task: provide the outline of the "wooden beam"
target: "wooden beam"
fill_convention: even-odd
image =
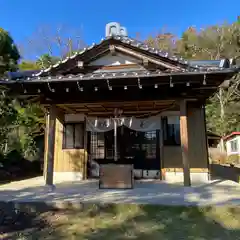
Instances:
[[[100,106],[105,110],[103,111],[107,111],[106,107],[103,105]]]
[[[189,155],[189,151],[188,132],[188,125],[187,106],[187,101],[185,100],[181,100],[180,103],[180,130],[181,144],[182,154],[183,168],[184,182],[184,186],[191,186],[190,173]]]
[[[151,114],[149,113],[155,114],[159,112],[159,111],[154,110],[156,111],[147,110],[149,111],[124,111],[123,114],[126,115],[131,115],[146,114]],[[106,112],[93,112],[89,113],[91,112],[85,113],[89,116],[95,116],[99,115],[100,116],[105,115],[109,115],[109,116],[113,115],[113,111],[110,111]]]
[[[141,66],[137,64],[120,64],[122,65],[117,65],[107,66],[103,65],[99,66],[93,66],[96,67],[97,69],[108,70],[112,70],[127,69],[137,68],[141,69]]]
[[[78,61],[77,64],[78,68],[83,69],[84,67],[84,62],[82,61]]]
[[[68,72],[77,67],[78,68],[79,68],[76,64],[76,59],[72,59],[63,65],[59,65],[57,68],[53,68],[50,72],[53,74],[57,72],[59,74],[67,73]],[[96,54],[90,55],[90,58],[88,58],[84,59],[84,64],[86,64],[86,65],[90,62],[94,60],[99,57],[100,57],[108,52],[109,50],[110,49],[106,48]]]
[[[69,107],[79,108],[82,107],[83,109],[87,107],[86,106],[89,108],[99,106],[100,108],[103,104],[105,108],[106,107],[116,107],[116,105],[121,106],[130,106],[135,105],[135,106],[139,104],[140,105],[152,105],[153,102],[155,102],[156,107],[170,105],[176,102],[176,100],[167,100],[151,101],[148,100],[144,101],[116,101],[109,102],[103,101],[95,102],[91,102],[75,103],[77,102],[69,103],[57,104],[57,106],[61,106],[63,105]],[[192,101],[194,100],[196,99],[192,99]],[[191,100],[190,98],[189,102]]]
[[[112,56],[116,56],[116,52],[115,45],[110,45],[109,48],[110,52]]]
[[[76,110],[71,109],[69,106],[65,106],[64,104],[62,105],[56,105],[68,112],[73,114],[77,113]]]
[[[56,126],[57,110],[55,105],[51,105],[49,110],[48,117],[48,133],[46,141],[47,147],[47,151],[45,148],[45,154],[47,155],[46,164],[46,176],[45,181],[46,185],[53,185],[53,179],[54,163],[54,159],[55,141]]]
[[[148,59],[144,58],[146,59],[143,59],[143,66],[147,68],[149,66],[149,62]]]
[[[84,104],[92,102],[92,103],[109,102],[118,102],[120,103],[125,102],[142,101],[140,102],[147,101],[159,101],[178,100],[188,98],[188,99],[197,98],[196,92],[192,92],[192,95],[189,94],[183,98],[180,94],[182,89],[176,88],[171,88],[171,92],[166,89],[162,89],[158,88],[158,89],[151,88],[145,89],[143,85],[143,89],[138,91],[134,88],[128,90],[124,90],[123,88],[111,91],[107,90],[109,89],[92,92],[78,92],[76,89],[76,92],[71,92],[71,94],[59,91],[60,92],[53,93],[47,92],[45,96],[53,100],[42,99],[40,103],[46,104],[50,103],[61,104],[77,104],[84,103]],[[124,95],[124,100],[123,98]]]
[[[169,63],[167,63],[158,59],[148,56],[145,55],[126,48],[121,46],[116,46],[115,49],[128,54],[141,59],[143,60],[147,59],[148,61],[161,66],[165,68],[171,69],[174,70],[178,70],[182,68]]]
[[[71,107],[75,109],[79,108],[84,109],[89,109],[89,110],[97,108],[101,109],[104,108],[114,108],[118,106],[121,107],[131,108],[132,107],[137,108],[135,107],[139,106],[139,109],[154,109],[152,108],[157,109],[160,107],[165,107],[165,106],[174,104],[175,102],[174,100],[171,100],[167,101],[155,102],[155,106],[153,101],[141,101],[123,102],[125,101],[119,102],[108,102],[90,103],[75,103],[57,104],[57,106],[62,106]]]
[[[195,173],[208,173],[208,168],[192,168],[191,167],[190,172]],[[182,168],[164,168],[164,171],[167,172],[182,172]]]

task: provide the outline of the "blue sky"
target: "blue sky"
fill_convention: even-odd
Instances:
[[[31,37],[41,27],[53,29],[61,25],[67,28],[80,32],[86,43],[98,42],[104,36],[106,23],[113,21],[120,22],[122,26],[127,27],[129,35],[134,37],[137,32],[141,33],[141,37],[144,38],[150,34],[155,34],[164,27],[175,34],[180,35],[188,26],[193,25],[199,28],[214,24],[223,23],[224,21],[231,22],[235,21],[240,12],[240,0],[199,0],[195,1],[189,0],[171,0],[167,1],[155,0],[123,0],[119,1],[99,0],[90,0],[86,1],[76,0],[44,0],[38,1],[22,0],[2,0],[0,3],[1,12],[0,17],[0,26],[9,31],[16,42],[20,43]]]

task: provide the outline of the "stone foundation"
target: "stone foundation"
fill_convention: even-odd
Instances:
[[[53,183],[61,182],[76,181],[83,180],[83,176],[82,172],[54,172],[53,175]]]
[[[177,182],[183,182],[184,178],[183,177],[183,172],[166,172],[165,175],[165,181],[168,182],[172,183]],[[199,173],[190,173],[191,182],[208,182],[209,180],[209,176],[207,172],[201,172]]]

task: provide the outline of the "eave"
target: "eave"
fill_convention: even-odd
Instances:
[[[240,132],[232,132],[232,133],[224,137],[223,138],[224,141],[226,141],[230,139],[231,138],[235,137],[236,136],[240,136]]]
[[[39,77],[27,80],[20,80],[16,81],[12,80],[8,81],[1,81],[0,85],[7,87],[9,90],[9,94],[12,94],[20,96],[45,96],[52,99],[57,99],[62,102],[66,101],[71,102],[71,101],[75,102],[84,100],[89,101],[97,101],[105,99],[109,101],[114,100],[134,100],[132,95],[136,96],[135,100],[147,99],[149,100],[153,97],[153,100],[165,99],[190,98],[194,97],[203,100],[211,96],[224,81],[231,78],[236,72],[228,69],[224,70],[211,72],[195,72],[173,73],[148,73],[150,74],[132,72],[126,75],[121,73],[117,74],[97,74],[88,76],[84,75],[77,76]]]

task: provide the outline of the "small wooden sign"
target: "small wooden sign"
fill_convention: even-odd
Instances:
[[[133,188],[133,183],[134,179],[133,176],[133,165],[129,164],[101,164],[100,167],[100,171],[99,188],[104,189],[129,189]]]

